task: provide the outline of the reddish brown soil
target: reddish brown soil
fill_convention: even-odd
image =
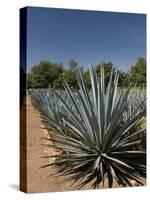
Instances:
[[[40,119],[40,117],[38,111],[33,106],[31,102],[31,98],[27,96],[27,192],[50,192],[61,191],[76,190],[70,187],[71,183],[72,182],[64,182],[60,184],[60,181],[64,179],[61,177],[54,178],[50,177],[48,177],[49,175],[54,173],[55,175],[55,171],[53,167],[43,168],[44,169],[39,169],[39,168],[44,165],[49,163],[47,162],[52,162],[52,160],[45,159],[41,158],[43,156],[52,155],[56,154],[54,150],[41,145],[41,144],[46,143],[48,142],[40,138],[43,137],[49,137],[47,131],[42,127],[44,127]],[[89,183],[87,186],[82,189],[91,189],[91,185]],[[113,187],[117,187],[116,183]],[[103,187],[107,189],[107,186]]]

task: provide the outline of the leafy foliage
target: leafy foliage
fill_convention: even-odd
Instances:
[[[27,75],[27,85],[28,89],[33,88],[44,88],[59,89],[63,89],[62,84],[63,86],[64,79],[66,80],[69,86],[75,88],[73,89],[78,89],[78,86],[74,72],[77,70],[78,63],[73,59],[71,59],[68,64],[68,65],[64,67],[62,63],[54,63],[46,61],[41,61],[39,64],[35,65]],[[107,85],[109,81],[109,79],[111,72],[111,68],[117,69],[118,71],[119,76],[118,85],[120,87],[128,87],[130,82],[132,81],[136,81],[137,82],[139,86],[146,83],[146,60],[143,58],[138,58],[135,64],[131,68],[128,72],[124,72],[115,68],[114,67],[114,65],[110,62],[102,62],[96,65],[97,76],[101,75],[100,74],[101,68],[103,66],[105,70],[105,85]],[[82,70],[83,78],[84,80],[88,90],[92,89],[91,88],[90,80],[90,76],[87,69],[83,67],[82,68],[81,72]]]
[[[104,67],[100,67],[100,75],[98,78],[95,67],[90,67],[89,72],[90,72],[91,90],[89,93],[86,86],[84,83],[83,76],[80,69],[76,74],[79,90],[75,91],[65,81],[64,85],[65,91],[56,91],[48,92],[48,90],[33,91],[32,94],[33,103],[38,107],[41,112],[41,116],[46,125],[47,129],[53,129],[54,131],[51,140],[53,141],[53,145],[48,145],[50,148],[53,147],[60,150],[61,154],[53,155],[56,159],[54,163],[48,164],[42,167],[57,166],[57,175],[70,175],[70,179],[78,183],[79,188],[91,182],[93,188],[99,187],[101,183],[104,183],[108,179],[108,187],[112,187],[115,180],[120,185],[125,186],[127,185],[132,186],[131,180],[135,180],[138,184],[142,184],[141,178],[146,177],[146,154],[144,150],[139,150],[135,147],[140,143],[141,139],[134,137],[138,134],[145,136],[146,128],[140,129],[138,128],[145,118],[146,112],[145,96],[141,96],[140,98],[133,93],[134,89],[134,85],[132,83],[126,92],[117,92],[119,74],[112,68],[107,86],[105,84]]]
[[[146,59],[144,58],[138,58],[135,64],[135,65],[132,66],[130,72],[129,71],[130,75],[130,79],[137,82],[141,85],[142,84],[146,85]]]
[[[69,65],[69,69],[71,72],[75,72],[73,71],[77,68],[78,64],[74,59],[71,59],[68,64]]]
[[[31,73],[28,73],[28,88],[48,88],[48,87],[50,84],[52,88],[54,82],[57,78],[63,71],[63,67],[61,63],[53,63],[46,61],[41,61],[40,63],[36,65],[32,68]]]
[[[118,82],[118,86],[122,86],[126,85],[126,86],[128,85],[127,80],[127,75],[126,73],[121,71],[122,70],[118,70],[116,67],[115,68],[111,62],[103,62],[97,65],[96,66],[96,70],[98,77],[101,73],[101,69],[103,66],[105,70],[104,71],[105,75],[104,73],[105,77],[105,85],[107,85],[109,81],[110,76],[112,68],[113,67],[115,71],[116,69],[119,75]]]

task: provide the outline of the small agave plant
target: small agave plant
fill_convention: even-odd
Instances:
[[[74,181],[78,186],[80,188],[87,184],[91,184],[93,188],[98,188],[108,182],[108,187],[113,187],[114,182],[122,186],[133,186],[133,180],[139,185],[143,185],[142,181],[146,174],[146,154],[145,150],[139,150],[135,147],[141,142],[141,136],[145,137],[146,132],[145,127],[140,129],[141,123],[145,120],[146,114],[146,109],[145,96],[139,98],[134,101],[134,86],[132,83],[126,92],[118,92],[117,88],[119,76],[117,72],[112,69],[108,85],[105,85],[104,67],[102,67],[100,77],[97,76],[96,69],[95,67],[90,67],[89,70],[92,88],[89,94],[83,79],[82,73],[79,69],[76,74],[79,90],[75,92],[64,82],[65,91],[58,91],[48,92],[48,90],[36,91],[32,93],[32,98],[34,103],[41,112],[41,116],[48,130],[53,128],[54,131],[49,133],[52,141],[53,141],[53,145],[48,145],[49,147],[58,149],[60,153],[50,157],[55,157],[55,162],[41,167],[57,166],[57,175],[69,175],[69,179]],[[136,135],[141,135],[140,138]]]

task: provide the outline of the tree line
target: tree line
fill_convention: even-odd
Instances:
[[[67,68],[62,65],[64,64],[60,63],[55,63],[48,61],[42,61],[36,65],[33,66],[30,72],[27,73],[27,85],[28,89],[39,88],[64,89],[63,88],[63,83],[65,79],[69,86],[75,88],[73,89],[78,89],[75,73],[74,73],[77,68],[78,68],[78,64],[75,60],[71,59],[68,64]],[[146,59],[144,58],[137,58],[137,59],[134,65],[130,67],[128,71],[124,72],[116,67],[110,62],[103,62],[96,65],[96,70],[99,77],[100,73],[100,70],[103,64],[105,71],[105,77],[106,85],[109,80],[110,75],[112,67],[117,70],[119,74],[119,78],[118,85],[121,87],[127,87],[131,81],[132,81],[136,82],[138,86],[144,85],[145,87],[146,83]],[[81,67],[81,69],[85,83],[90,90],[91,85],[90,80],[90,76],[88,70],[88,68]]]

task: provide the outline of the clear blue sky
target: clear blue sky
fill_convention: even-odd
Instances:
[[[62,62],[66,67],[69,60],[73,58],[75,60],[82,66],[87,66],[88,63],[95,64],[105,61],[111,61],[116,66],[124,71],[126,71],[136,61],[137,57],[146,57],[146,16],[143,14],[134,14],[122,13],[87,11],[61,9],[43,8],[36,8],[28,7],[28,14],[27,26],[28,30],[27,35],[28,38],[27,43],[28,47],[27,52],[27,59],[28,71],[35,64],[36,64],[42,60],[48,60],[54,62]]]

